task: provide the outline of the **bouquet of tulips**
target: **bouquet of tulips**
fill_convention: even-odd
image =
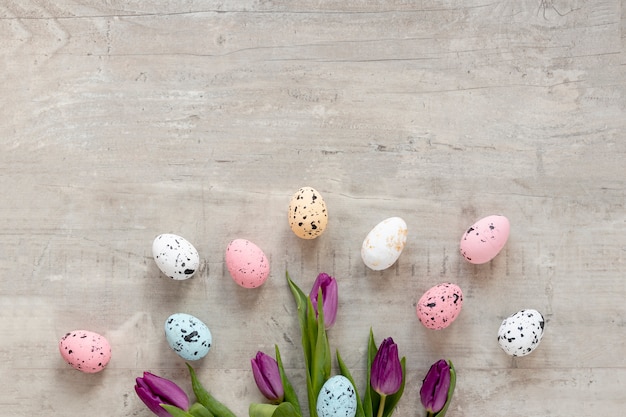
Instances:
[[[352,376],[337,350],[336,357],[340,375],[331,376],[331,364],[332,356],[326,331],[334,324],[338,305],[338,288],[336,279],[324,273],[319,274],[308,296],[293,282],[287,272],[286,278],[296,304],[306,373],[307,394],[310,417],[390,417],[403,393],[406,373],[405,358],[399,359],[398,348],[391,337],[384,339],[378,348],[370,329],[367,353],[367,382],[363,395],[359,395]],[[140,399],[159,417],[235,417],[234,413],[212,396],[197,379],[194,369],[187,363],[196,400],[192,405],[186,393],[173,382],[147,372],[136,380],[135,390]],[[251,362],[253,376],[257,386],[270,403],[254,403],[249,406],[249,417],[304,417],[296,392],[285,373],[278,346],[275,345],[275,358],[263,352],[258,352]],[[442,360],[433,365],[424,380],[420,395],[428,417],[444,417],[454,390],[455,372],[451,362]]]

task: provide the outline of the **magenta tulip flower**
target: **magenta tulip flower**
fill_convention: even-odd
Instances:
[[[269,355],[259,351],[257,353],[255,358],[251,359],[251,364],[255,381],[262,394],[269,400],[275,403],[279,403],[283,401],[284,397],[284,389],[281,378],[277,361]]]
[[[382,396],[391,395],[397,392],[401,387],[403,375],[401,363],[399,359],[397,346],[390,336],[382,342],[372,362],[370,380],[371,386],[376,392]]]
[[[427,416],[434,415],[442,410],[448,400],[448,394],[451,383],[451,368],[449,363],[445,360],[441,359],[433,364],[424,378],[420,392],[421,401],[427,412]]]
[[[165,404],[174,406],[186,411],[189,409],[189,399],[186,393],[177,385],[172,381],[144,371],[143,377],[136,378],[135,390],[138,396],[153,413],[160,417],[171,417],[173,416],[160,405]]]
[[[336,279],[325,273],[320,273],[314,283],[309,297],[310,298],[317,317],[318,313],[318,295],[320,287],[322,292],[323,311],[324,319],[324,326],[326,330],[332,327],[335,322],[337,313],[338,301],[338,288]]]

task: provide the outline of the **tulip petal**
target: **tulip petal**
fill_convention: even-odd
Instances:
[[[186,393],[177,385],[173,382],[169,380],[147,372],[144,372],[143,380],[153,394],[157,395],[161,399],[161,403],[173,405],[181,409],[186,410],[189,408],[189,399]]]
[[[448,394],[448,389],[450,385],[450,374],[449,367],[445,361],[439,361],[437,364],[437,371],[439,375],[439,378],[434,389],[434,393],[433,397],[432,408],[434,412],[440,411],[442,409],[446,402]]]
[[[334,323],[336,319],[338,300],[338,288],[336,279],[325,273],[320,273],[317,277],[310,292],[309,297],[316,315],[319,315],[318,309],[319,293],[321,288],[321,293],[324,317],[324,325],[326,329],[329,329]]]
[[[442,410],[435,414],[435,417],[445,417],[447,411],[451,402],[455,388],[456,384],[456,371],[452,362],[447,360],[449,366],[450,376],[450,385],[448,391],[447,399],[445,404]]]
[[[135,385],[135,390],[138,396],[151,411],[155,414],[160,417],[173,417],[167,411],[159,405],[163,402],[146,388],[138,385]]]
[[[266,354],[259,351],[254,359],[251,360],[251,364],[255,381],[262,394],[271,401],[280,402],[284,399],[284,391],[280,374],[277,362],[273,358]]]
[[[420,391],[420,398],[423,405],[428,412],[433,413],[439,413],[444,407],[448,399],[448,394],[451,383],[451,370],[447,361],[442,359],[432,364],[424,379]]]
[[[392,338],[387,338],[381,344],[372,364],[372,371],[370,381],[373,389],[378,393],[382,395],[391,395],[398,391],[402,382],[402,369],[398,355],[398,349]]]

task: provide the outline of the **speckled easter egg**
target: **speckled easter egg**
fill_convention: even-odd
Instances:
[[[427,328],[437,330],[443,329],[449,326],[457,317],[461,310],[463,302],[463,294],[460,287],[455,284],[449,283],[441,283],[431,288],[423,294],[418,302],[416,310],[419,321]]]
[[[262,250],[256,245],[250,241],[245,239],[235,239],[229,243],[226,250],[225,261],[229,272],[233,280],[239,285],[245,288],[256,288],[263,284],[269,276],[270,268],[268,259]]]
[[[508,239],[510,230],[510,225],[509,221],[505,216],[499,215],[491,215],[477,221],[470,227],[466,231],[463,235],[460,242],[460,251],[462,256],[469,262],[473,264],[482,264],[490,261],[495,258],[505,245]]]
[[[498,332],[498,341],[501,348],[508,354],[512,356],[524,356],[529,354],[537,348],[542,339],[544,331],[544,318],[537,310],[531,309],[524,309],[510,316],[503,321]]]
[[[209,352],[212,342],[212,336],[208,327],[199,319],[191,315],[183,313],[177,313],[169,316],[165,323],[165,333],[168,344],[179,356],[186,360],[198,360],[204,357]]]
[[[105,337],[97,333],[85,330],[76,330],[67,333],[62,337],[59,343],[59,348],[61,355],[66,362],[74,368],[85,373],[95,373],[103,370],[111,359],[111,346]]]
[[[325,202],[320,193],[313,188],[309,187],[301,187],[290,199],[288,217],[290,227],[296,236],[305,239],[313,239],[318,237],[325,231],[328,221],[328,214]]]
[[[356,413],[357,403],[355,390],[349,379],[341,375],[337,375],[328,379],[322,387],[318,395],[316,406],[318,417],[354,417]]]
[[[378,271],[386,269],[393,265],[397,261],[405,246],[408,233],[407,225],[403,219],[399,217],[392,217],[384,220],[377,224],[367,235],[362,244],[361,251],[361,257],[366,266],[373,270]]]
[[[199,268],[200,260],[198,252],[192,244],[182,237],[174,234],[161,234],[154,239],[152,246],[153,257],[159,269],[167,276],[175,280],[185,280],[191,278]]]

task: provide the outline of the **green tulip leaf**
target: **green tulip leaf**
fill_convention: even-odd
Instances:
[[[383,417],[391,417],[392,414],[403,393],[406,379],[406,360],[404,356],[400,361],[402,370],[402,381],[399,390],[395,393],[391,395],[387,396],[385,404],[383,413]]]
[[[323,352],[322,362],[318,363],[321,367],[323,376],[323,382],[330,378],[332,358],[331,360],[330,346],[327,335],[324,320],[325,320],[323,308],[323,300],[322,289],[319,287],[318,294],[318,317],[317,321],[318,329],[316,352],[321,351]],[[321,384],[319,388],[321,389]]]
[[[284,390],[285,395],[284,400],[292,405],[297,412],[298,416],[301,417],[302,413],[298,398],[294,388],[288,379],[285,372],[279,350],[278,345],[275,345],[275,354],[278,365],[281,380]]]
[[[277,405],[261,403],[251,403],[249,406],[249,417],[271,417],[278,407]]]
[[[315,352],[317,344],[318,330],[318,323],[315,311],[313,308],[311,300],[307,297],[306,333],[308,343],[308,347],[310,355],[308,364],[307,365],[307,370],[313,378],[313,373],[315,357]],[[304,344],[304,338],[303,341]]]
[[[324,383],[330,376],[331,361],[329,344],[323,321],[324,317],[323,312],[321,288],[318,295],[318,316],[316,324],[317,329],[316,342],[313,352],[313,364],[310,370],[312,383],[312,394],[309,398],[311,417],[317,417],[316,404],[317,397]],[[311,302],[309,298],[309,309],[313,310]]]
[[[371,388],[371,369],[374,358],[378,350],[374,338],[373,331],[370,327],[369,342],[368,340],[367,371],[366,389],[363,401],[363,406],[365,417],[374,417],[374,410],[377,410],[380,402],[380,395]]]
[[[287,402],[283,402],[277,407],[272,416],[273,417],[300,417],[301,415],[298,411],[292,404]]]
[[[189,370],[192,382],[192,388],[198,401],[205,407],[216,417],[236,417],[234,413],[223,404],[213,397],[203,386],[198,380],[194,369],[188,364],[186,364]]]
[[[296,284],[292,281],[288,272],[286,272],[286,276],[288,283],[296,304],[299,322],[301,330],[302,346],[307,370],[310,366],[311,360],[311,344],[307,328],[307,303],[308,298]]]
[[[452,362],[448,359],[448,364],[450,368],[450,385],[448,391],[446,402],[443,408],[439,412],[434,415],[434,417],[444,417],[447,411],[454,393],[456,382],[456,372]]]
[[[194,417],[193,415],[175,406],[167,404],[161,404],[159,405],[163,408],[174,417]]]
[[[291,291],[295,300],[297,308],[301,331],[301,342],[305,361],[307,389],[307,393],[310,417],[317,417],[315,404],[316,394],[313,384],[312,374],[313,364],[313,356],[317,335],[317,323],[314,311],[310,300],[295,283],[291,279],[288,272],[286,272],[286,277]]]
[[[193,404],[192,405],[189,410],[189,414],[190,414],[195,417],[214,417],[214,415],[205,407],[201,404],[201,403],[197,402]]]
[[[354,388],[357,402],[357,408],[356,412],[355,417],[365,417],[363,406],[360,397],[358,393],[357,387],[351,374],[349,370],[343,361],[338,350],[337,349],[336,355],[339,368],[341,374],[349,380],[352,384]]]

